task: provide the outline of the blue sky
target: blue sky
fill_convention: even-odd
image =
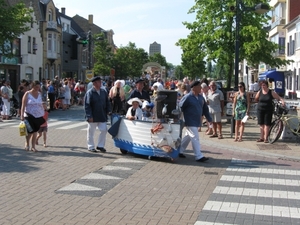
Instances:
[[[83,1],[65,0],[54,0],[55,6],[60,9],[65,6],[67,15],[71,17],[77,14],[87,19],[89,14],[93,15],[95,24],[106,30],[112,29],[115,33],[114,38],[114,42],[118,47],[127,45],[130,41],[136,44],[137,48],[142,48],[149,53],[149,44],[155,41],[161,45],[162,51],[162,55],[166,57],[167,62],[177,65],[181,64],[181,48],[174,45],[180,38],[184,38],[190,33],[181,22],[186,21],[191,22],[195,20],[195,16],[191,14],[187,14],[188,10],[195,4],[195,0],[154,0],[150,1],[132,0],[89,0]]]

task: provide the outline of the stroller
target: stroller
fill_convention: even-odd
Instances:
[[[13,117],[17,116],[19,107],[19,103],[16,97],[15,96],[14,94],[10,102],[10,112],[9,116],[12,117]]]

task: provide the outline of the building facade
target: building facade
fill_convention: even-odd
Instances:
[[[161,45],[159,44],[155,41],[154,43],[150,44],[149,49],[149,55],[151,56],[155,54],[156,53],[160,53],[161,55]]]

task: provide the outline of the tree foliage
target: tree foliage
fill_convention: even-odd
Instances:
[[[6,0],[0,0],[0,22],[1,20],[0,27],[0,49],[2,53],[3,54],[8,56],[11,55],[11,50],[10,45],[6,45],[5,43],[10,43],[11,42],[25,32],[30,30],[30,23],[32,20],[32,9],[27,8],[24,3],[20,2],[12,6],[7,5]]]
[[[204,72],[204,59],[208,61],[213,61],[225,67],[227,72],[228,85],[230,85],[234,67],[235,49],[235,30],[236,26],[235,22],[236,14],[236,10],[231,11],[230,7],[236,5],[236,0],[197,0],[194,6],[190,9],[189,13],[196,13],[196,19],[193,23],[184,22],[184,24],[190,31],[189,36],[185,39],[180,39],[176,44],[181,46],[183,53],[182,57],[184,72],[190,72],[195,70],[195,62],[199,67],[201,72]],[[278,49],[278,45],[268,40],[268,32],[264,28],[269,18],[266,14],[261,15],[249,10],[245,6],[254,6],[259,3],[267,3],[269,0],[245,0],[240,1],[243,5],[241,12],[240,33],[239,31],[240,41],[240,61],[245,58],[248,62],[248,64],[256,67],[261,61],[273,67],[278,67],[287,64],[289,61],[274,57],[272,53]],[[201,65],[201,58],[203,62]],[[192,61],[193,59],[198,61]]]
[[[121,79],[125,79],[129,78],[140,77],[142,73],[142,69],[143,65],[149,61],[148,56],[148,54],[144,49],[136,47],[135,43],[129,42],[128,46],[118,48],[116,53],[114,57],[114,62],[115,74],[116,78]]]
[[[167,71],[168,69],[169,71],[169,66],[166,60],[166,58],[159,53],[156,53],[150,56],[149,57],[149,62],[154,62],[158,63],[162,66],[165,66]]]
[[[94,67],[94,72],[103,76],[111,74],[110,73],[110,71],[113,66],[113,59],[114,55],[111,47],[106,39],[105,39],[103,34],[97,34],[93,36],[93,41],[91,40],[94,45],[94,50],[93,55],[95,60]]]

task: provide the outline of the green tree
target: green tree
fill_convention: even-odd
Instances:
[[[144,49],[136,47],[135,43],[129,42],[128,46],[118,48],[116,53],[114,57],[114,62],[115,74],[116,78],[121,79],[125,79],[129,78],[140,77],[142,73],[142,68],[144,64],[148,62],[148,54]]]
[[[206,75],[206,70],[205,53],[202,49],[202,44],[198,42],[197,33],[193,32],[191,33],[190,33],[187,39],[180,39],[175,45],[180,46],[183,52],[182,55],[182,65],[183,73],[188,77],[192,79],[199,78],[201,78]]]
[[[175,70],[175,76],[178,80],[182,80],[184,78],[183,69],[181,65],[179,65],[174,68]]]
[[[177,42],[182,48],[183,50],[192,43],[197,50],[193,53],[196,58],[199,54],[199,46],[201,46],[202,57],[209,61],[213,61],[225,66],[225,68],[228,68],[226,76],[228,86],[230,86],[234,70],[235,46],[235,11],[229,11],[230,6],[235,6],[237,0],[197,0],[194,6],[190,9],[189,13],[195,13],[197,20],[191,23],[185,22],[183,23],[191,32],[189,36],[185,39],[181,39]],[[262,15],[256,13],[252,11],[242,10],[241,14],[240,33],[240,59],[238,60],[246,59],[249,65],[256,67],[261,61],[273,67],[278,67],[290,62],[274,57],[272,53],[278,49],[278,45],[268,40],[268,32],[264,27],[269,18],[266,14]],[[244,0],[243,3],[248,6],[254,6],[259,2],[267,4],[268,0]],[[191,58],[191,51],[184,51],[182,58]]]
[[[154,62],[158,63],[162,66],[165,66],[167,71],[168,70],[170,69],[165,57],[159,53],[156,53],[151,56],[149,56],[149,62]]]
[[[8,56],[12,56],[10,44],[5,43],[10,43],[15,39],[25,32],[30,30],[30,23],[32,20],[32,9],[26,8],[24,3],[20,2],[10,7],[5,0],[0,0],[0,19],[1,23],[0,24],[0,51],[4,55]]]
[[[108,75],[110,74],[110,70],[113,66],[113,59],[114,55],[111,47],[106,39],[105,39],[103,34],[101,33],[102,34],[97,34],[93,36],[93,40],[92,43],[88,43],[90,44],[94,43],[94,50],[93,55],[95,60],[94,67],[94,73],[96,74],[105,75],[103,76]]]

